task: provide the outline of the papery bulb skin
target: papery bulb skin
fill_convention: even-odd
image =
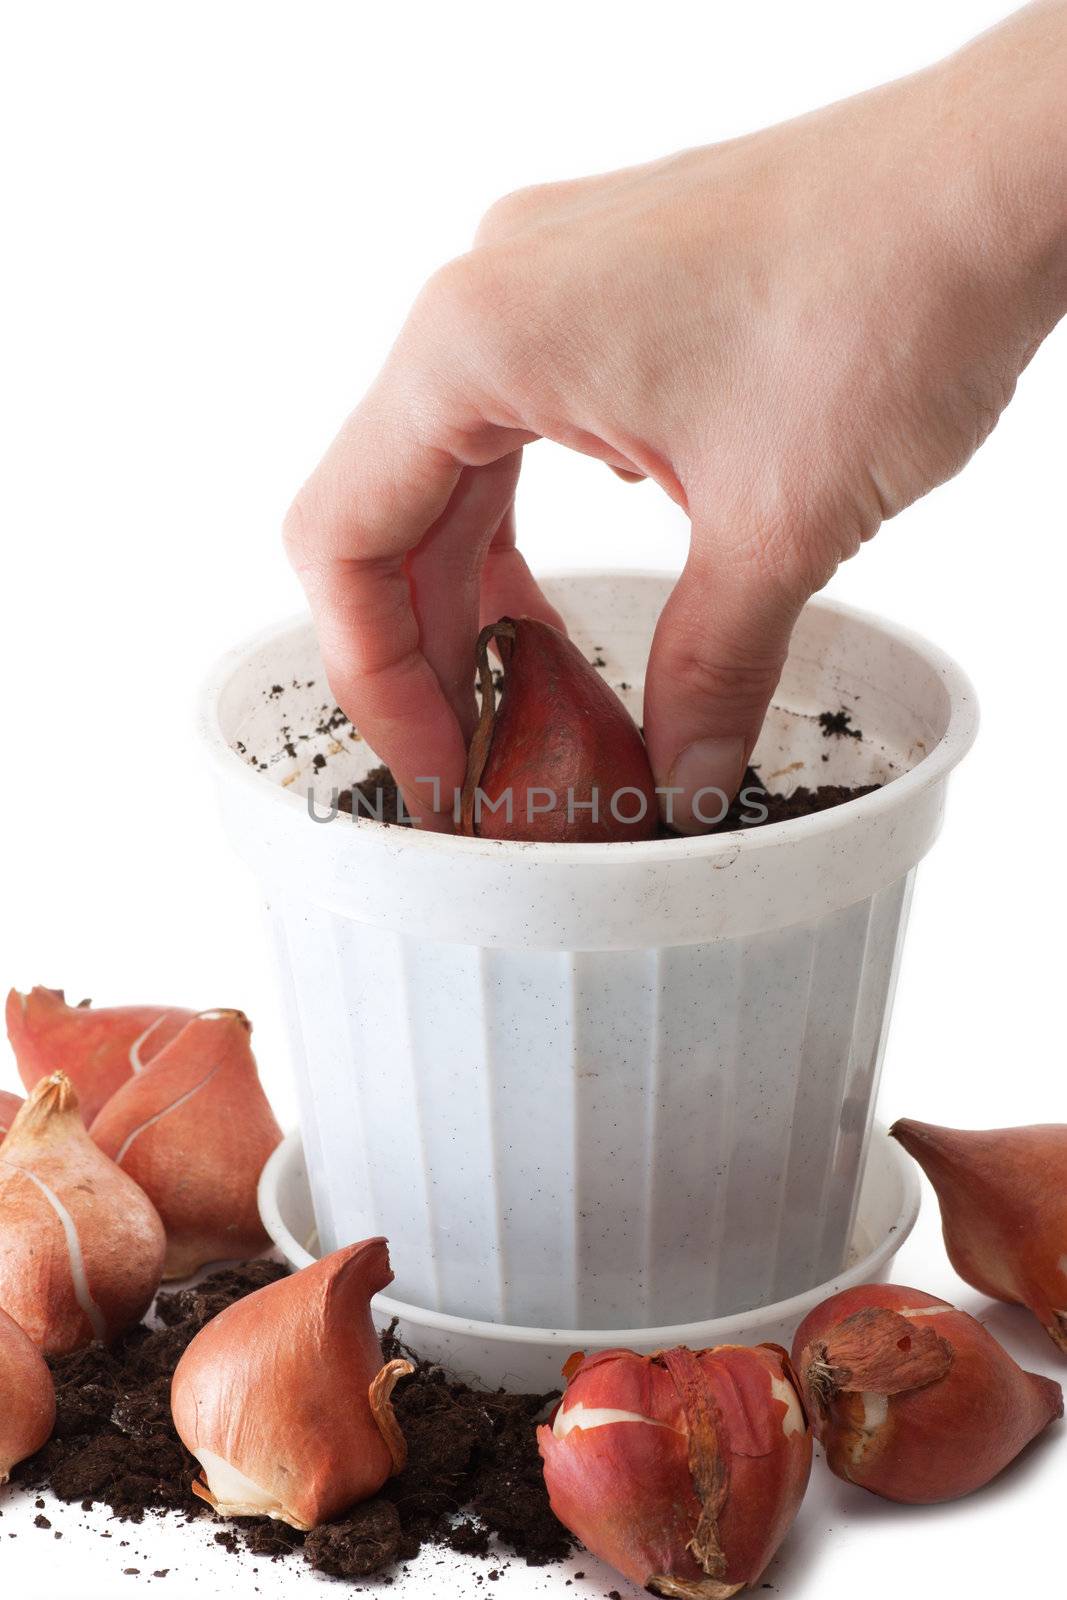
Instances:
[[[1067,1125],[1040,1125],[984,1131],[954,1130],[905,1119],[897,1122],[890,1132],[923,1168],[939,1199],[946,1250],[956,1271],[966,1282],[992,1298],[1029,1307],[1061,1350],[1067,1353]]]
[[[6,1091],[0,1091],[0,1141],[2,1141],[24,1103],[21,1097]]]
[[[63,1073],[39,1081],[17,1116],[0,1149],[0,1305],[47,1356],[65,1355],[98,1339],[106,1343],[142,1318],[160,1283],[165,1247],[163,1225],[150,1201],[137,1184],[100,1151],[86,1132],[74,1091]]]
[[[125,1081],[142,1069],[189,1021],[194,1013],[183,1009],[152,1006],[93,1008],[87,1003],[72,1007],[65,1002],[63,991],[36,987],[26,994],[11,990],[6,1001],[7,1033],[17,1060],[19,1074],[27,1090],[32,1090],[41,1079],[61,1070],[69,1078],[77,1094],[86,1126],[90,1124],[100,1109]]]
[[[13,1467],[43,1447],[50,1437],[55,1423],[56,1407],[55,1389],[51,1373],[40,1352],[22,1329],[4,1312],[0,1310],[0,1485],[7,1483]]]
[[[207,1262],[250,1257],[270,1245],[259,1215],[256,1190],[263,1165],[283,1137],[261,1086],[250,1043],[251,1025],[240,1010],[215,1010],[198,1014],[142,1073],[124,1083],[93,1122],[90,1132],[96,1144],[142,1187],[158,1210],[168,1236],[164,1278],[186,1278]]]
[[[1063,1415],[1063,1392],[1053,1380],[1023,1371],[977,1320],[935,1297],[898,1285],[877,1284],[857,1287],[833,1296],[808,1315],[794,1338],[794,1363],[815,1433],[824,1447],[828,1466],[839,1477],[893,1501],[917,1504],[935,1503],[961,1497],[992,1481],[1049,1423]]]
[[[529,618],[504,618],[482,631],[477,645],[482,694],[482,715],[470,747],[461,818],[461,832],[485,838],[561,842],[612,842],[646,840],[656,836],[658,817],[655,785],[642,735],[620,699],[570,640],[551,625]],[[504,667],[504,687],[496,707],[488,654],[489,642],[495,643]]]
[[[173,1422],[185,1446],[200,1460],[204,1473],[192,1488],[222,1516],[268,1516],[306,1531],[375,1493],[405,1459],[404,1442],[388,1399],[395,1380],[413,1369],[405,1361],[384,1364],[369,1301],[392,1281],[385,1239],[375,1238],[338,1250],[322,1260],[231,1305],[209,1322],[188,1347],[174,1374],[171,1393]]]
[[[684,1600],[723,1600],[759,1578],[792,1525],[809,1480],[812,1439],[785,1352],[773,1345],[725,1346],[696,1352],[681,1348],[646,1357],[622,1349],[568,1362],[566,1392],[550,1424],[537,1429],[546,1485],[554,1514],[594,1553],[642,1588]]]

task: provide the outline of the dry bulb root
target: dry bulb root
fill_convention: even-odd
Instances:
[[[93,1009],[87,1001],[72,1007],[65,1002],[63,991],[36,987],[27,994],[12,989],[7,998],[6,1013],[8,1035],[17,1059],[19,1074],[27,1090],[56,1071],[64,1071],[74,1087],[87,1126],[110,1097],[173,1039],[194,1013],[180,1009],[145,1006]]]
[[[74,1090],[62,1072],[40,1081],[18,1114],[0,1149],[0,1305],[46,1355],[62,1355],[98,1339],[107,1342],[143,1317],[160,1283],[165,1246],[163,1225],[146,1194],[93,1143],[85,1129]]]
[[[219,1010],[198,1014],[144,1071],[123,1084],[90,1126],[93,1141],[145,1190],[161,1215],[167,1235],[165,1279],[186,1277],[208,1262],[254,1256],[270,1244],[257,1211],[257,1185],[263,1166],[282,1136],[261,1086],[250,1044],[251,1024],[239,1010]]]
[[[461,832],[486,838],[581,842],[612,842],[652,838],[657,830],[657,793],[640,731],[616,694],[570,640],[551,626],[531,618],[504,618],[481,631],[476,652],[481,691],[481,716],[470,746],[462,803]],[[489,651],[494,644],[504,667],[504,687],[497,706]]]
[[[1067,1125],[1032,1126],[986,1131],[962,1131],[902,1119],[890,1131],[922,1167],[939,1196],[946,1249],[954,1268],[967,1283],[993,1298],[1028,1306],[1060,1349],[1067,1353]]]
[[[192,1489],[222,1516],[268,1516],[306,1531],[375,1493],[405,1462],[405,1445],[389,1399],[396,1381],[413,1369],[405,1360],[384,1364],[370,1309],[370,1298],[392,1282],[386,1242],[378,1237],[350,1246],[233,1304],[208,1323],[190,1344],[174,1374],[171,1399],[176,1430],[204,1470]]]
[[[591,1550],[638,1585],[675,1600],[724,1600],[758,1579],[793,1523],[807,1484],[811,1460],[811,1436],[785,1352],[773,1345],[750,1348],[731,1346],[696,1352],[680,1347],[648,1358],[628,1351],[611,1351],[567,1363],[567,1391],[551,1422],[537,1431],[546,1482],[554,1514]]]
[[[1050,1379],[1023,1371],[977,1320],[934,1297],[897,1285],[868,1285],[834,1295],[808,1315],[795,1336],[794,1361],[814,1431],[824,1447],[828,1465],[836,1475],[893,1501],[931,1504],[964,1496],[990,1481],[1064,1409],[1061,1387]]]

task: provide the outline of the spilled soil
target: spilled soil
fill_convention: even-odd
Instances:
[[[500,1562],[501,1547],[533,1566],[563,1560],[575,1543],[550,1511],[537,1452],[535,1425],[555,1396],[476,1392],[400,1345],[390,1329],[382,1339],[387,1360],[404,1354],[417,1369],[394,1390],[395,1409],[409,1445],[409,1465],[372,1500],[307,1535],[268,1519],[240,1519],[220,1525],[215,1542],[234,1555],[279,1559],[293,1554],[324,1575],[350,1579],[385,1573],[429,1543]],[[57,1393],[57,1422],[53,1437],[43,1450],[15,1470],[15,1480],[85,1508],[104,1503],[121,1522],[141,1523],[148,1514],[175,1514],[188,1521],[205,1517],[205,1508],[189,1487],[199,1468],[174,1431],[169,1408],[170,1378],[186,1346],[207,1321],[232,1302],[285,1275],[285,1267],[259,1260],[213,1273],[194,1287],[158,1295],[153,1316],[108,1347],[97,1345],[51,1362]],[[50,1519],[40,1515],[35,1526],[50,1530]]]

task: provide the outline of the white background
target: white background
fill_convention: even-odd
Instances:
[[[255,886],[226,850],[191,727],[194,690],[213,657],[239,637],[301,603],[280,551],[278,528],[289,497],[375,369],[421,280],[467,244],[482,208],[499,193],[532,181],[599,170],[751,129],[906,71],[946,51],[1003,11],[985,0],[897,0],[879,8],[842,0],[644,3],[402,5],[230,3],[48,4],[7,4],[0,39],[0,207],[5,222],[2,363],[2,900],[0,981],[64,985],[74,999],[242,1005],[254,1017],[262,1069],[285,1121],[291,1110],[276,996]],[[1067,327],[1040,352],[993,438],[963,476],[908,512],[835,579],[831,591],[928,632],[970,669],[984,705],[984,732],[954,783],[946,833],[921,872],[884,1082],[882,1113],[974,1126],[1063,1118],[1064,720],[1063,468]],[[991,1490],[953,1508],[920,1512],[888,1508],[819,1474],[789,1548],[768,1577],[784,1595],[940,1596],[999,1587],[1044,1594],[1062,1568],[1062,1489],[1067,1439],[1050,1440]],[[527,452],[520,533],[533,565],[680,564],[686,529],[651,486],[623,487],[602,467],[541,443]],[[0,1548],[5,1594],[123,1593],[122,1565],[160,1565],[140,1534],[141,1563],[98,1539],[78,1540],[73,1519],[62,1543],[31,1529]],[[904,1281],[978,1305],[943,1262],[931,1204],[899,1267]],[[169,1551],[168,1596],[232,1592],[241,1570],[220,1559],[196,1586],[186,1537]],[[1055,1372],[1055,1354],[1017,1313],[997,1310],[992,1322],[1030,1364]],[[562,1582],[511,1569],[498,1592],[563,1594]],[[296,1593],[312,1579],[276,1571],[269,1592]],[[601,1596],[611,1585],[600,1572],[565,1592]],[[0,1533],[27,1521],[9,1499]],[[1,1056],[0,1086],[16,1087],[12,1061]]]

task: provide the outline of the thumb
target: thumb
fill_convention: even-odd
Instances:
[[[685,833],[704,833],[721,815],[738,790],[786,659],[791,632],[802,606],[753,568],[726,561],[719,571],[692,554],[658,621],[650,655],[644,700],[645,732],[653,768],[666,820]]]

